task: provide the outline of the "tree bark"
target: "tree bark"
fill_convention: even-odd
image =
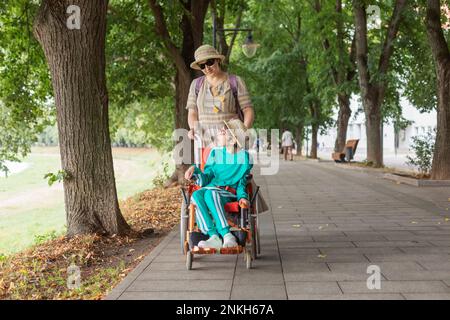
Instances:
[[[312,120],[311,128],[312,130],[310,157],[310,158],[315,159],[317,159],[318,140],[319,120],[318,118],[320,111],[319,107],[318,102],[314,102],[310,109]]]
[[[339,94],[338,97],[339,106],[339,110],[337,122],[337,136],[335,142],[335,146],[334,148],[335,152],[342,152],[344,149],[346,143],[348,123],[351,115],[350,100],[350,96],[345,94]]]
[[[301,125],[297,126],[296,129],[296,137],[295,137],[297,145],[297,154],[298,156],[302,156],[303,138],[303,131],[304,127],[302,123]]]
[[[381,114],[378,107],[380,104],[375,100],[368,99],[363,102],[367,107],[368,110],[365,113],[365,118],[367,146],[367,160],[372,163],[373,167],[381,167],[383,163],[381,148]]]
[[[318,130],[319,128],[317,124],[313,124],[312,127],[312,132],[311,145],[310,158],[315,159],[317,159],[317,150],[318,134]]]
[[[90,233],[121,234],[127,232],[129,228],[119,208],[116,190],[108,121],[108,99],[105,70],[105,52],[106,18],[108,1],[74,0],[61,0],[57,1],[43,0],[35,21],[34,32],[44,51],[51,72],[57,117],[62,169],[67,172],[68,178],[63,180],[68,236]],[[70,30],[65,23],[69,15],[65,12],[70,5],[78,5],[81,10],[81,30]]]
[[[440,18],[441,12],[440,0],[427,0],[426,26],[428,38],[432,51],[436,66],[438,99],[437,116],[437,129],[431,173],[431,179],[444,180],[450,179],[450,52],[442,30]]]

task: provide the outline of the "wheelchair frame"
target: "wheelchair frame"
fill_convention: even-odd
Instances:
[[[251,269],[253,260],[257,259],[257,255],[261,252],[259,236],[259,224],[257,196],[259,191],[258,185],[254,194],[250,182],[247,185],[247,191],[250,197],[250,204],[249,208],[244,208],[239,206],[239,213],[227,211],[227,220],[231,227],[231,231],[238,241],[238,246],[230,248],[222,248],[219,250],[212,248],[199,248],[197,245],[199,241],[208,239],[208,236],[202,234],[197,227],[195,217],[195,205],[189,202],[193,192],[201,188],[196,185],[191,185],[181,188],[183,202],[181,209],[180,234],[181,242],[180,244],[182,252],[185,256],[187,270],[191,270],[194,258],[194,255],[211,254],[239,254],[244,253],[244,259],[247,269]]]

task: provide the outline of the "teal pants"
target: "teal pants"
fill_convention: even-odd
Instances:
[[[191,199],[196,208],[196,222],[202,233],[211,236],[220,234],[222,237],[231,231],[227,221],[224,207],[226,203],[236,201],[237,198],[231,192],[217,188],[211,188],[205,187],[193,192]]]

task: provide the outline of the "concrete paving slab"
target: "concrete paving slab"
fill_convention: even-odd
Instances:
[[[345,170],[328,163],[296,161],[289,163],[281,162],[279,173],[271,176],[262,176],[255,170],[255,178],[272,210],[260,216],[261,245],[262,254],[254,263],[253,270],[247,270],[242,256],[195,256],[192,271],[186,271],[184,258],[181,254],[177,227],[108,295],[107,299],[273,299],[331,299],[335,300],[396,299],[448,299],[450,292],[450,223],[444,221],[450,214],[444,210],[448,203],[449,188],[420,189],[403,185],[395,185],[378,177],[376,173]],[[381,290],[368,290],[367,285],[369,265],[378,265],[381,271]]]

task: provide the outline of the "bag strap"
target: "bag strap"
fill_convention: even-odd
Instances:
[[[233,74],[229,75],[230,86],[232,90],[235,101],[236,111],[238,115],[240,120],[243,121],[244,119],[243,113],[240,106],[238,98],[238,92],[237,79],[236,75],[231,75]]]
[[[196,96],[198,96],[199,91],[204,82],[205,78],[205,76],[201,76],[201,77],[196,78],[196,82],[195,91]]]
[[[232,90],[233,94],[233,95],[237,102],[237,94],[238,96],[237,87],[237,80],[236,75],[229,75],[230,86]]]

